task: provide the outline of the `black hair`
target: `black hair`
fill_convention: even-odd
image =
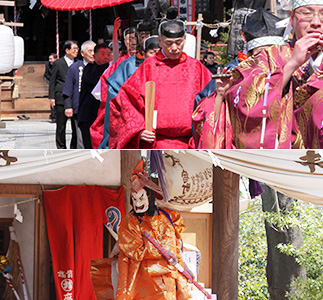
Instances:
[[[97,44],[94,48],[94,53],[98,53],[100,49],[105,49],[109,48],[107,44],[105,43],[99,43],[101,44]]]
[[[203,59],[206,59],[208,55],[213,55],[214,56],[216,55],[212,52],[209,51],[205,53],[203,57]]]
[[[57,58],[57,54],[55,53],[50,53],[49,56],[53,56],[56,60]]]
[[[77,41],[73,40],[69,40],[65,41],[65,42],[63,46],[63,51],[64,55],[66,53],[66,49],[69,49],[70,50],[73,44],[77,44],[76,45],[78,44]]]

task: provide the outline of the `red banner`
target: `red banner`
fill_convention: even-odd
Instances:
[[[61,300],[96,300],[91,281],[90,274],[90,260],[103,258],[103,230],[105,225],[117,230],[122,218],[125,214],[124,191],[122,187],[118,190],[112,190],[99,186],[66,186],[59,190],[44,192],[44,199],[47,228],[52,260],[56,291],[56,299]],[[107,220],[107,212],[110,220]]]

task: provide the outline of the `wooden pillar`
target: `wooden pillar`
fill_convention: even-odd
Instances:
[[[197,34],[196,51],[196,59],[199,60],[200,60],[201,41],[202,33],[202,28],[201,28],[197,30]],[[197,22],[203,20],[202,14],[200,13],[199,12]]]
[[[73,39],[72,30],[72,12],[70,11],[68,11],[68,38],[69,40]]]
[[[39,249],[38,254],[38,299],[49,299],[50,287],[50,267],[49,269],[50,263],[50,251],[46,224],[45,211],[43,199],[43,190],[39,196],[40,201],[35,203],[37,214],[37,221],[35,220],[38,224],[38,245]]]
[[[277,13],[276,0],[270,0],[270,10],[272,13],[273,14],[277,16]]]
[[[133,170],[141,158],[141,151],[139,150],[120,150],[121,152],[121,182],[122,184],[125,188],[125,204],[127,214],[131,209],[130,200],[130,190],[131,186],[130,184],[130,180]]]
[[[2,86],[1,87],[2,82],[0,80],[0,128],[6,128],[6,125],[3,121],[2,123],[1,116],[1,98],[2,100],[1,96]]]
[[[213,220],[212,243],[212,293],[217,295],[217,300],[234,300],[238,298],[238,254],[239,214],[239,175],[222,169],[218,167],[213,167]]]

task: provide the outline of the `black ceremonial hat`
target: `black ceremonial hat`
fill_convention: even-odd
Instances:
[[[161,23],[159,27],[159,33],[160,37],[161,35],[165,36],[169,38],[176,38],[183,37],[185,34],[185,26],[183,21],[177,20],[169,20]]]
[[[158,37],[157,35],[153,35],[155,36],[151,36],[144,41],[144,51],[146,51],[150,49],[155,49],[160,48]]]
[[[246,39],[248,43],[248,49],[249,51],[254,48],[265,45],[278,44],[283,44],[285,43],[282,37],[284,33],[285,28],[276,28],[276,23],[282,20],[277,17],[270,12],[262,8],[258,8],[256,12],[253,13],[248,16],[246,22],[242,27],[242,31],[244,32]]]
[[[247,41],[249,41],[256,38],[268,36],[283,36],[284,28],[276,28],[276,23],[282,20],[263,8],[258,8],[256,12],[253,13],[248,16],[246,22],[242,27],[242,29],[245,34]]]
[[[140,32],[146,31],[144,32],[149,32],[154,29],[154,24],[150,21],[143,21],[139,23],[138,23],[137,27],[137,31]]]

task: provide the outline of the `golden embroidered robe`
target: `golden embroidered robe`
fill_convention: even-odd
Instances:
[[[118,262],[118,269],[119,273],[116,300],[135,299],[158,300],[163,299],[172,300],[178,299],[182,300],[187,299],[191,299],[187,282],[183,275],[178,272],[175,267],[170,264],[146,238],[141,235],[144,230],[153,237],[162,247],[176,255],[181,265],[183,265],[178,241],[181,237],[181,232],[185,230],[183,220],[177,212],[165,209],[172,219],[174,227],[165,214],[161,212],[157,215],[152,217],[146,216],[139,218],[132,212],[125,216],[121,223],[119,231],[119,244],[120,252]]]

